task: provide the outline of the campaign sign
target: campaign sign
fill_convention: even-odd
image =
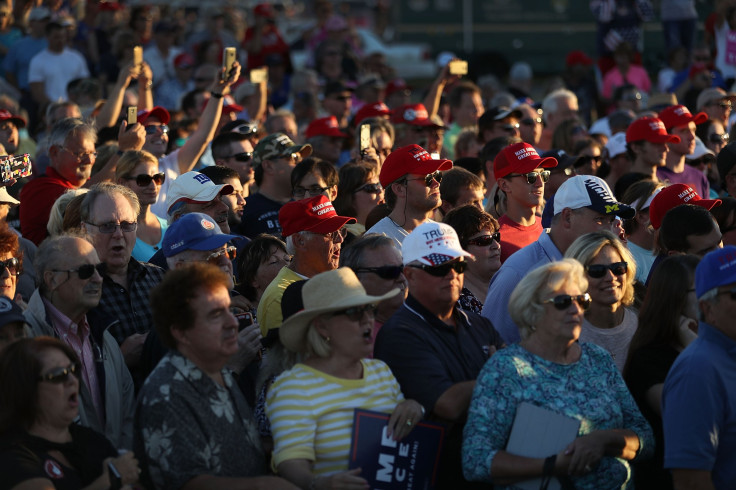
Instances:
[[[387,426],[390,414],[355,409],[349,465],[349,469],[362,467],[361,477],[366,478],[372,490],[430,490],[434,488],[437,477],[440,456],[446,428],[440,424],[422,421],[416,424],[410,434],[400,441],[394,441],[392,437],[387,435]]]

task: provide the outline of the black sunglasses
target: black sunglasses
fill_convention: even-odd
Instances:
[[[251,160],[254,153],[250,152],[242,152],[240,153],[234,154],[224,158],[227,159],[234,159],[239,162],[247,162]]]
[[[81,280],[85,280],[91,278],[96,269],[101,276],[103,276],[107,269],[107,265],[104,263],[100,263],[98,264],[86,264],[82,265],[75,269],[63,270],[53,270],[53,272],[65,272],[69,273],[76,272]]]
[[[380,194],[383,190],[383,186],[379,183],[367,183],[357,188],[354,192],[355,193],[363,191],[372,194]]]
[[[553,298],[543,301],[542,304],[552,303],[557,310],[565,310],[571,306],[572,301],[576,301],[583,310],[587,310],[591,303],[591,296],[586,292],[585,294],[573,296],[565,294],[556,296]]]
[[[73,375],[79,378],[80,374],[80,365],[77,363],[73,363],[69,366],[64,368],[61,367],[54,369],[48,373],[40,376],[38,378],[39,381],[44,381],[49,382],[55,384],[59,384],[64,382],[68,379],[69,375]]]
[[[543,183],[547,183],[550,175],[550,171],[546,170],[539,172],[533,171],[528,173],[522,174],[508,174],[507,177],[516,177],[521,176],[526,178],[528,184],[532,185],[536,183],[538,177],[540,176]]]
[[[401,274],[403,270],[403,266],[382,266],[378,267],[370,267],[358,268],[353,271],[357,273],[364,272],[369,272],[374,273],[383,279],[394,280],[398,278]]]
[[[536,118],[525,118],[521,120],[520,119],[520,124],[523,125],[531,127],[542,123],[542,119],[538,117]]]
[[[442,180],[442,173],[438,170],[434,172],[429,174],[428,174],[423,177],[410,179],[407,177],[406,181],[413,180],[424,180],[426,186],[429,187],[431,186],[433,181],[435,181],[439,184]]]
[[[418,265],[410,265],[411,267],[420,269],[433,276],[438,277],[444,277],[451,271],[449,270],[454,270],[458,274],[462,274],[467,267],[468,263],[464,261],[459,261],[457,262],[450,262],[440,265],[436,266]]]
[[[333,186],[322,187],[317,185],[315,185],[308,187],[304,187],[298,186],[293,189],[292,195],[297,198],[301,198],[305,196],[307,192],[313,197],[324,193],[328,190],[332,188]]]
[[[145,126],[145,131],[147,135],[151,135],[154,134],[160,129],[163,134],[167,134],[169,131],[169,126],[167,125],[162,125],[158,126],[154,125],[148,125],[150,126]]]
[[[590,265],[586,267],[587,274],[592,278],[601,278],[605,276],[609,269],[615,276],[620,276],[626,273],[628,269],[628,264],[624,261],[615,263],[607,264],[598,264]]]
[[[331,316],[336,316],[343,315],[347,316],[349,320],[354,321],[360,321],[363,317],[365,313],[368,313],[370,317],[373,317],[376,309],[376,305],[372,304],[364,305],[353,307],[338,311],[332,313]]]
[[[482,247],[490,246],[494,240],[498,243],[500,243],[501,234],[499,230],[491,234],[480,236],[475,238],[469,239],[468,242],[469,245],[474,245]]]
[[[717,134],[719,133],[713,133],[708,136],[708,138],[709,142],[714,143],[728,143],[730,137],[729,133]]]
[[[165,180],[165,173],[157,173],[151,176],[147,174],[140,174],[136,176],[129,176],[125,178],[128,180],[135,180],[137,185],[141,187],[147,187],[153,181],[157,185],[162,185]]]
[[[20,262],[18,258],[12,257],[8,259],[0,262],[0,270],[8,269],[9,273],[16,276],[21,274],[22,270],[20,266]]]
[[[246,135],[252,135],[257,133],[258,129],[257,125],[251,124],[242,124],[231,129],[230,128],[230,132],[233,132]]]

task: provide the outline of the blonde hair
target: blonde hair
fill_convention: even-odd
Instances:
[[[129,150],[124,152],[117,162],[115,173],[116,180],[124,177],[131,176],[130,174],[137,165],[146,161],[154,163],[158,166],[158,159],[152,154],[144,150]]]
[[[550,295],[562,288],[566,284],[570,283],[578,286],[581,291],[587,291],[588,285],[582,265],[576,260],[567,258],[559,261],[546,264],[528,273],[517,285],[511,294],[508,305],[508,310],[512,319],[517,325],[522,339],[527,338],[535,329],[537,324],[544,314],[544,307],[542,302],[548,299]]]
[[[89,189],[85,188],[80,188],[78,189],[69,189],[59,196],[52,206],[46,228],[50,236],[59,236],[64,230],[63,225],[65,213],[67,206],[75,197],[87,193]]]
[[[317,317],[311,321],[307,329],[306,342],[306,351],[309,355],[324,358],[330,357],[331,352],[331,348],[328,341],[318,332],[315,326],[315,322],[321,317]]]

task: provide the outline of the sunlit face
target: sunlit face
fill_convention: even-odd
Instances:
[[[725,130],[723,124],[717,120],[713,120],[709,126],[706,140],[704,142],[705,146],[717,155],[729,141],[728,134]]]
[[[655,167],[665,166],[668,149],[666,143],[652,143],[645,140],[637,151],[637,160],[641,161],[644,165]]]
[[[223,201],[221,193],[212,200],[212,201],[204,203],[188,203],[187,208],[189,212],[196,212],[206,214],[216,221],[223,233],[228,234],[230,233],[230,227],[228,221],[228,216],[229,208]]]
[[[621,275],[615,275],[611,270],[607,270],[604,276],[600,278],[593,278],[588,273],[587,278],[589,282],[588,292],[590,295],[593,303],[607,306],[620,304],[624,296],[626,285],[628,278],[628,272]],[[611,246],[605,246],[590,263],[589,265],[609,265],[624,261],[620,254]]]
[[[506,194],[508,201],[513,203],[522,208],[534,208],[543,204],[544,194],[544,182],[542,181],[541,172],[546,170],[540,167],[533,170],[538,173],[536,180],[533,184],[529,184],[525,175],[513,174],[509,174],[498,181],[501,188]]]
[[[696,126],[694,122],[690,122],[689,124],[672,128],[671,133],[674,135],[679,136],[681,141],[678,143],[668,143],[669,150],[680,155],[688,155],[692,154],[695,148],[696,141],[695,140],[695,134]]]
[[[377,296],[382,295],[397,287],[403,292],[393,297],[382,301],[378,306],[377,317],[385,322],[402,304],[408,293],[408,284],[403,272],[394,279],[381,277],[375,272],[364,271],[356,273],[367,294]],[[389,266],[402,267],[402,259],[400,251],[394,246],[386,245],[373,249],[367,249],[361,255],[359,262],[361,268],[367,268]]]
[[[155,117],[149,117],[146,121],[145,126],[148,131],[155,129],[155,131],[150,134],[147,132],[143,149],[151,153],[158,158],[164,155],[167,149],[169,140],[168,133],[165,133],[162,128],[163,124]]]
[[[476,125],[480,116],[484,113],[484,109],[480,93],[474,92],[467,92],[462,95],[460,103],[458,107],[452,109],[455,120],[460,127],[466,127]]]
[[[123,231],[121,226],[116,227],[114,233],[102,233],[99,226],[108,223],[120,224],[126,222],[137,222],[137,217],[129,201],[122,195],[118,193],[110,195],[101,195],[96,198],[91,208],[89,219],[82,224],[91,237],[100,260],[106,263],[110,269],[119,269],[127,267],[136,239],[136,231]]]
[[[331,202],[337,195],[337,185],[328,186],[321,174],[318,170],[314,170],[303,177],[294,188],[295,193],[294,196],[295,199],[307,199],[321,195],[325,195]]]
[[[158,161],[144,160],[135,166],[131,172],[124,178],[120,179],[119,183],[131,189],[136,195],[141,205],[150,205],[155,204],[160,191],[161,185],[152,180],[147,186],[139,186],[136,181],[137,175],[145,175],[152,176],[159,173]]]
[[[95,146],[91,139],[79,133],[69,135],[63,146],[52,146],[49,151],[51,166],[63,177],[78,187],[82,186],[90,177],[92,168],[95,162],[96,156]]]
[[[356,217],[360,223],[364,223],[367,216],[374,207],[384,201],[384,191],[382,187],[379,192],[370,192],[364,188],[353,193],[353,205],[356,212]],[[376,174],[369,176],[365,184],[379,184],[379,180]]]
[[[453,305],[458,301],[464,282],[464,274],[458,274],[454,269],[450,269],[448,273],[442,277],[434,276],[423,270],[408,266],[404,270],[412,296],[420,300],[423,304],[440,305]]]
[[[226,179],[223,179],[223,183],[231,185],[233,188],[233,192],[229,194],[221,196],[222,202],[226,204],[228,208],[228,223],[231,229],[238,226],[241,222],[244,209],[246,203],[243,194],[243,189],[239,178],[230,178]]]
[[[492,240],[490,245],[482,246],[469,243],[465,249],[475,257],[475,260],[469,260],[468,265],[467,274],[471,274],[479,278],[490,280],[494,273],[500,268],[501,264],[500,256],[501,254],[501,246],[498,241]],[[469,239],[471,241],[477,238],[492,235],[496,230],[489,227],[471,236]]]
[[[365,311],[360,319],[354,320],[343,314],[325,314],[315,321],[322,335],[330,339],[330,347],[333,355],[345,356],[357,359],[361,359],[372,356],[373,351],[374,337],[373,333],[374,325],[374,313],[370,311]]]
[[[207,251],[189,249],[176,256],[182,259],[182,261],[177,262],[177,267],[183,267],[189,262],[207,262],[220,268],[230,280],[229,285],[229,289],[234,289],[233,276],[233,264],[228,255],[227,250],[231,246],[228,242],[221,246]]]
[[[439,189],[440,185],[436,180],[432,180],[431,186],[427,186],[425,182],[425,175],[409,174],[406,185],[407,205],[421,212],[428,212],[439,207],[442,203]]]
[[[299,259],[300,263],[305,263],[311,269],[322,272],[338,268],[341,250],[341,246],[344,240],[344,235],[339,233],[333,234],[321,234],[311,233],[307,235],[301,235],[297,239],[305,241]]]
[[[576,301],[572,301],[569,307],[563,310],[559,310],[552,303],[544,303],[544,313],[537,322],[535,335],[539,334],[550,342],[559,342],[568,343],[576,341],[580,336],[584,315],[584,311]],[[540,300],[545,301],[556,296],[565,294],[567,295],[576,296],[584,294],[577,285],[572,283],[565,283],[562,287],[550,293]]]
[[[252,154],[253,150],[253,146],[249,140],[230,142],[230,150],[226,158],[218,159],[218,164],[231,168],[238,172],[240,179],[243,184],[249,184],[253,179],[254,171],[252,165],[252,155],[245,161],[241,161],[246,158],[248,153]]]
[[[9,120],[0,122],[0,144],[5,147],[6,152],[11,155],[16,153],[18,149],[19,139],[18,129],[14,123]]]
[[[69,311],[82,310],[86,311],[97,306],[101,297],[102,289],[102,277],[96,269],[88,279],[80,279],[78,272],[69,272],[87,264],[96,265],[101,262],[93,245],[85,240],[78,238],[70,238],[65,244],[65,254],[60,256],[54,266],[55,271],[46,271],[44,279],[49,296],[55,305]]]
[[[383,165],[386,159],[391,152],[392,148],[392,142],[390,136],[385,132],[381,132],[376,139],[376,144],[375,149],[379,159],[379,168]]]

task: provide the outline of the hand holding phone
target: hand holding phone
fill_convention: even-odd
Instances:
[[[141,65],[143,61],[143,51],[142,46],[134,46],[133,51],[133,64],[137,66]]]
[[[227,80],[233,67],[233,65],[236,60],[236,55],[237,55],[235,47],[225,47],[223,53],[223,66],[224,70],[222,76],[222,80]]]
[[[449,62],[449,71],[451,75],[462,76],[467,75],[468,71],[468,65],[467,61],[461,60],[453,60]]]
[[[363,156],[364,151],[371,147],[371,129],[369,124],[362,124],[360,127],[360,152]]]
[[[127,110],[127,123],[128,127],[129,127],[137,123],[137,106],[129,106]]]
[[[32,164],[29,154],[23,154],[21,155],[0,157],[0,173],[2,176],[2,184],[4,185],[21,178],[29,176],[32,174]]]

